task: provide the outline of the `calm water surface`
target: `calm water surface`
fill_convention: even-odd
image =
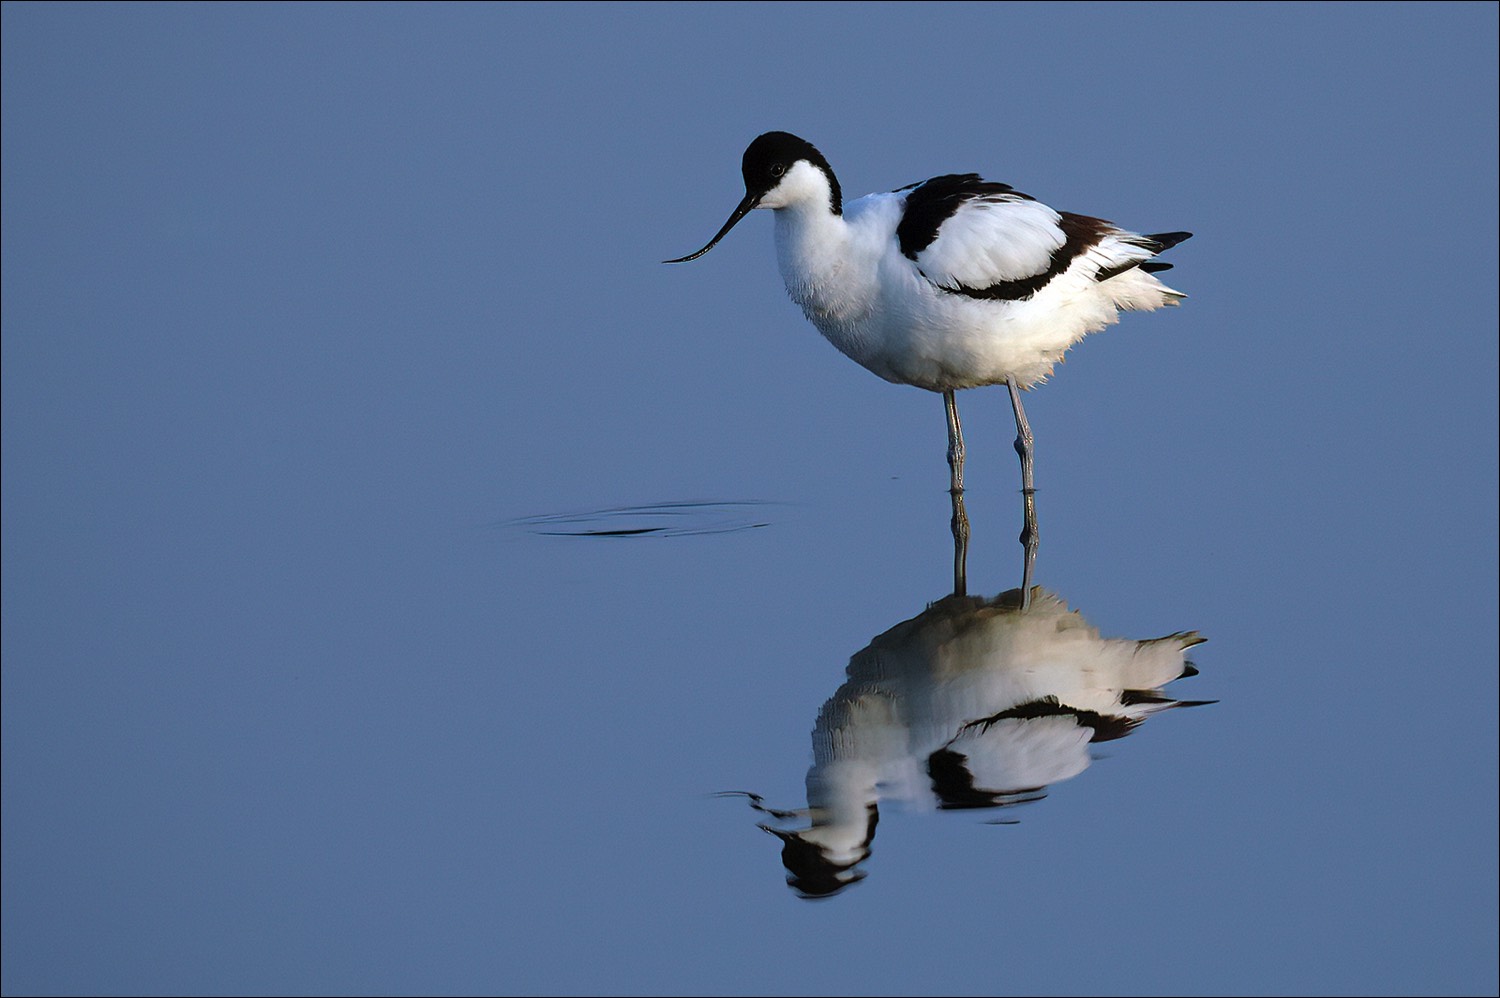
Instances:
[[[6,994],[1494,994],[1497,986],[1495,6],[878,7],[852,22],[839,7],[81,6],[6,4],[3,13],[3,989]],[[773,127],[804,134],[830,156],[850,197],[953,170],[979,170],[1053,203],[1143,231],[1194,230],[1173,256],[1184,308],[1126,320],[1082,344],[1026,405],[1036,437],[1041,547],[1031,608],[1020,612],[1019,482],[1005,391],[963,393],[970,536],[962,596],[956,595],[942,401],[874,379],[821,342],[781,292],[767,219],[755,215],[692,269],[659,266],[722,219],[748,138]]]

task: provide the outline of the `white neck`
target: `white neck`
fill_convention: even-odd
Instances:
[[[838,309],[841,292],[841,273],[847,260],[850,237],[849,227],[842,216],[833,213],[831,205],[832,190],[827,177],[822,170],[800,160],[787,174],[783,182],[762,201],[762,206],[775,208],[775,237],[779,264],[789,295],[804,308],[815,322],[814,313]]]

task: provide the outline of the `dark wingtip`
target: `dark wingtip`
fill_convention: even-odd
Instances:
[[[1192,237],[1193,233],[1184,231],[1150,234],[1144,237],[1157,245],[1157,253],[1166,250]]]

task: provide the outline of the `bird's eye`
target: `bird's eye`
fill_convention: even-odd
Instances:
[[[771,166],[771,175],[774,177],[781,177],[786,171],[785,164],[777,163]]]

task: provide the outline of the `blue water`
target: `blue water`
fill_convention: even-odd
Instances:
[[[875,7],[852,20],[844,7],[75,7],[4,6],[3,988],[6,994],[423,994],[1496,993],[1496,31],[1494,6]],[[940,399],[878,381],[824,344],[782,294],[763,212],[700,261],[669,269],[656,262],[702,244],[739,198],[739,152],[769,127],[803,133],[827,154],[849,195],[973,169],[1053,203],[1143,231],[1194,230],[1173,256],[1184,308],[1135,316],[1082,344],[1026,404],[1037,441],[1038,600],[1058,612],[1051,635],[1144,640],[1197,631],[1182,679],[1081,682],[1089,647],[1017,640],[1021,497],[1005,391],[962,392],[971,537],[958,601]]]

